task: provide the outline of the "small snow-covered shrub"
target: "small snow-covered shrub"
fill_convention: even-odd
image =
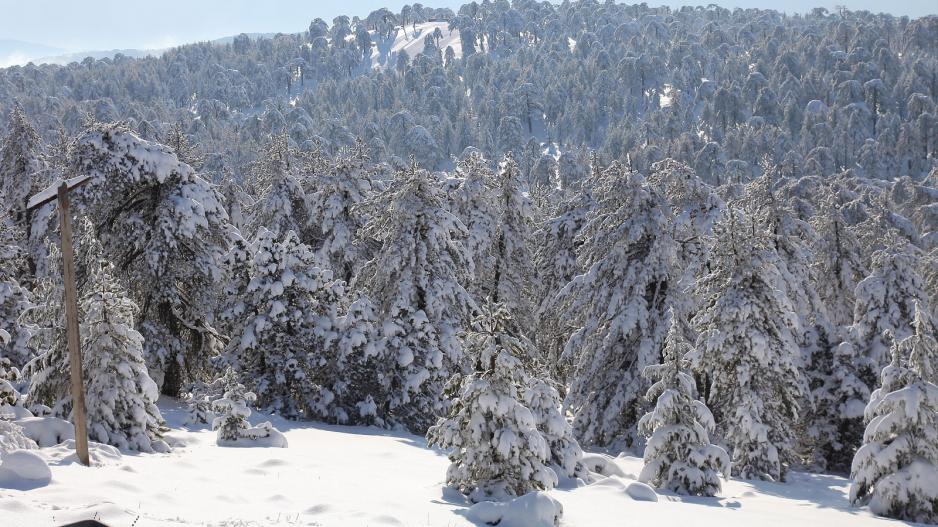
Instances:
[[[235,441],[242,436],[242,431],[250,427],[247,418],[252,414],[248,405],[256,400],[256,395],[252,392],[246,391],[241,383],[234,383],[228,387],[223,397],[213,402],[213,407],[216,412],[216,416],[213,421],[213,429],[217,431],[219,446],[224,442]]]
[[[67,440],[74,439],[74,426],[69,422],[63,419],[48,416],[46,417],[30,417],[17,420],[16,424],[20,426],[26,436],[37,443],[39,447],[44,448],[57,445]]]
[[[0,456],[15,450],[21,450],[37,449],[38,445],[24,433],[23,428],[17,424],[12,422],[0,419]]]
[[[186,423],[191,425],[210,424],[215,420],[215,412],[213,411],[214,401],[223,397],[227,386],[233,382],[235,374],[233,370],[228,367],[223,375],[210,382],[197,381],[191,384],[188,391]]]
[[[235,382],[229,386],[223,397],[213,402],[213,408],[217,414],[213,422],[213,429],[217,430],[217,445],[222,446],[264,446],[286,448],[287,444],[286,438],[268,421],[252,428],[248,422],[251,412],[249,405],[256,400],[255,394],[247,391],[240,383]]]

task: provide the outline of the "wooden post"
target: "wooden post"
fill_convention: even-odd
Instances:
[[[63,275],[65,294],[67,341],[70,370],[75,436],[76,451],[79,461],[86,466],[90,466],[88,446],[86,410],[82,374],[82,363],[79,332],[78,309],[70,212],[68,192],[90,182],[91,176],[85,175],[58,182],[31,197],[27,204],[27,210],[34,210],[58,199],[63,266]]]
[[[63,182],[58,189],[59,214],[63,264],[63,271],[68,351],[71,377],[71,384],[76,450],[79,461],[86,466],[90,466],[86,420],[86,411],[82,372],[82,359],[80,345],[77,296],[69,202],[67,182]]]

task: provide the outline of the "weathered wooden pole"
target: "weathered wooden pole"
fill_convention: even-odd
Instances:
[[[63,182],[58,189],[59,212],[63,265],[63,274],[65,293],[67,340],[69,356],[76,450],[79,461],[86,466],[90,466],[86,420],[85,396],[82,372],[82,358],[80,345],[77,297],[72,234],[67,182]]]
[[[86,409],[82,373],[82,361],[80,345],[77,290],[74,266],[74,256],[68,191],[91,180],[87,175],[58,183],[57,190],[53,193],[54,186],[32,197],[28,204],[28,209],[35,209],[58,198],[65,299],[67,341],[71,383],[76,452],[80,463],[86,466],[90,466],[88,445]]]

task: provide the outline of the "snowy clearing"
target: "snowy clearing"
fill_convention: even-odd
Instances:
[[[216,434],[206,427],[189,429],[182,425],[186,410],[176,402],[163,400],[159,406],[171,429],[167,436],[176,446],[171,454],[138,454],[127,452],[117,458],[112,448],[93,444],[96,466],[88,470],[75,463],[65,444],[40,450],[52,467],[52,482],[42,487],[8,478],[0,479],[0,515],[18,526],[60,525],[70,521],[97,518],[115,527],[310,525],[337,526],[471,526],[469,507],[460,494],[443,486],[448,460],[442,452],[425,448],[424,438],[371,428],[331,426],[271,419],[289,440],[289,448],[226,448],[215,446]],[[548,493],[563,505],[565,526],[624,525],[623,518],[632,518],[630,525],[681,525],[691,521],[698,525],[783,526],[900,525],[847,505],[847,480],[833,476],[793,473],[788,484],[728,480],[721,498],[692,498],[661,494],[658,503],[639,501],[629,496],[629,486],[643,466],[639,458],[621,456],[611,460],[625,476],[611,476],[581,488],[559,488]],[[268,420],[269,416],[256,415],[256,421]]]

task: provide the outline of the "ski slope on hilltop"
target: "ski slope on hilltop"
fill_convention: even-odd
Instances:
[[[427,448],[422,437],[370,428],[343,427],[272,420],[288,437],[289,448],[223,448],[215,445],[216,434],[203,426],[190,429],[184,426],[185,411],[177,402],[162,400],[160,407],[171,429],[166,438],[175,445],[171,454],[117,454],[114,448],[91,444],[97,466],[89,469],[76,464],[66,444],[40,450],[52,466],[52,483],[38,487],[7,482],[0,484],[0,525],[24,527],[58,525],[94,517],[114,527],[190,526],[247,527],[290,525],[358,526],[425,526],[460,527],[476,525],[466,518],[468,505],[459,493],[443,487],[448,458],[440,451]],[[849,507],[847,500],[848,481],[834,476],[793,473],[787,484],[731,480],[725,483],[722,498],[693,498],[662,494],[657,503],[634,501],[624,490],[643,466],[639,458],[623,456],[615,459],[603,456],[615,466],[610,471],[619,473],[578,489],[567,484],[549,493],[564,507],[562,526],[577,527],[623,525],[769,526],[882,527],[907,524],[876,518],[865,511]],[[269,418],[255,413],[257,421]]]

